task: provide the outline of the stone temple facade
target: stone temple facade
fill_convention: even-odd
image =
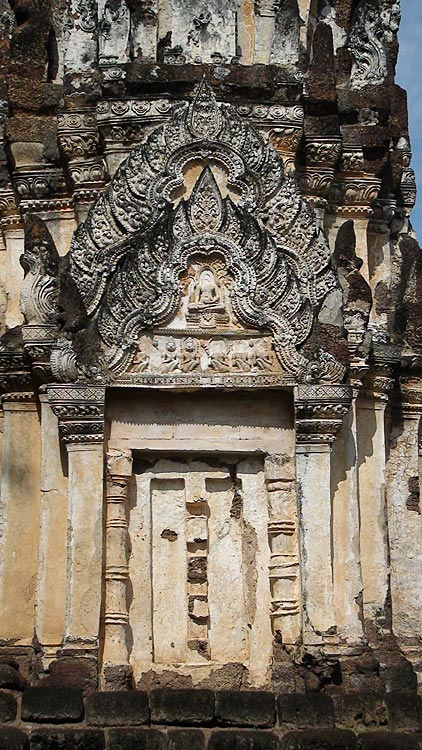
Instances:
[[[405,93],[394,82],[400,7],[395,0],[12,0],[1,0],[0,300],[2,319],[0,358],[2,453],[0,536],[0,678],[4,747],[25,747],[32,730],[31,748],[118,748],[204,747],[201,730],[128,729],[131,724],[155,724],[273,727],[278,694],[278,723],[274,730],[209,730],[213,748],[311,748],[417,748],[422,731],[418,678],[422,679],[422,528],[419,449],[422,408],[422,255],[408,219],[415,200]],[[86,717],[90,725],[123,724],[125,729],[86,729],[79,690],[84,690]],[[15,727],[15,695],[26,686]],[[306,734],[323,724],[321,744]],[[68,730],[41,727],[50,723],[79,725]],[[417,731],[401,740],[390,735],[396,730]],[[377,731],[355,740],[362,727]]]

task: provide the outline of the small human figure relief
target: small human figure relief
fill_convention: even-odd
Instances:
[[[242,351],[235,351],[237,350],[231,352],[231,367],[233,371],[238,372],[249,372],[252,368],[251,363],[250,352],[246,350]],[[249,347],[251,343],[254,342],[249,342]]]
[[[150,357],[140,346],[136,352],[135,356],[132,363],[134,368],[138,372],[144,372],[149,369],[150,361]]]
[[[200,359],[198,342],[191,338],[190,338],[182,343],[179,360],[179,365],[182,372],[187,373],[195,371],[200,369]]]
[[[192,335],[186,336],[186,330],[173,330],[171,337],[165,329],[152,335],[145,334],[139,341],[130,366],[129,372],[131,379],[142,381],[144,377],[159,376],[165,379],[180,378],[209,378],[218,377],[220,382],[222,376],[264,376],[281,374],[281,368],[272,348],[272,341],[268,336],[263,338],[244,336],[235,336],[232,332],[211,336],[203,329],[192,330]],[[215,298],[214,293],[211,288],[208,292]]]
[[[171,373],[179,368],[179,358],[177,350],[177,346],[174,340],[170,339],[166,341],[165,350],[161,352],[161,371],[164,373]]]
[[[208,351],[208,368],[215,372],[222,372],[220,373],[230,372],[231,368],[230,355],[230,346],[228,346],[224,340],[216,341],[211,342],[209,347],[207,347]]]
[[[251,365],[251,369],[261,371],[273,370],[275,366],[274,352],[272,350],[272,346],[271,341],[264,339],[257,344],[253,340],[249,341],[249,360]]]

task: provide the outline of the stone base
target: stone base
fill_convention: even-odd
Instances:
[[[270,691],[215,691],[204,689],[154,689],[149,692],[133,690],[107,692],[95,691],[84,697],[82,690],[77,688],[18,687],[17,682],[11,690],[4,682],[0,694],[0,747],[10,750],[29,748],[33,750],[71,749],[108,750],[144,748],[148,750],[184,749],[195,750],[235,750],[245,748],[252,750],[321,750],[419,750],[422,746],[422,699],[415,693],[339,693],[275,694]]]

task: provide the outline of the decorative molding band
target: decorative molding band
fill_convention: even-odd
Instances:
[[[102,443],[104,431],[104,418],[105,386],[85,385],[86,384],[57,385],[47,387],[48,399],[53,411],[59,419],[59,426],[60,436],[65,444],[79,444]]]

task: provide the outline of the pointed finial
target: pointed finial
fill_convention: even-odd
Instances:
[[[205,76],[196,89],[194,98],[189,108],[187,123],[191,134],[196,138],[210,140],[216,139],[221,132],[223,121],[220,108],[216,100],[214,93]]]

